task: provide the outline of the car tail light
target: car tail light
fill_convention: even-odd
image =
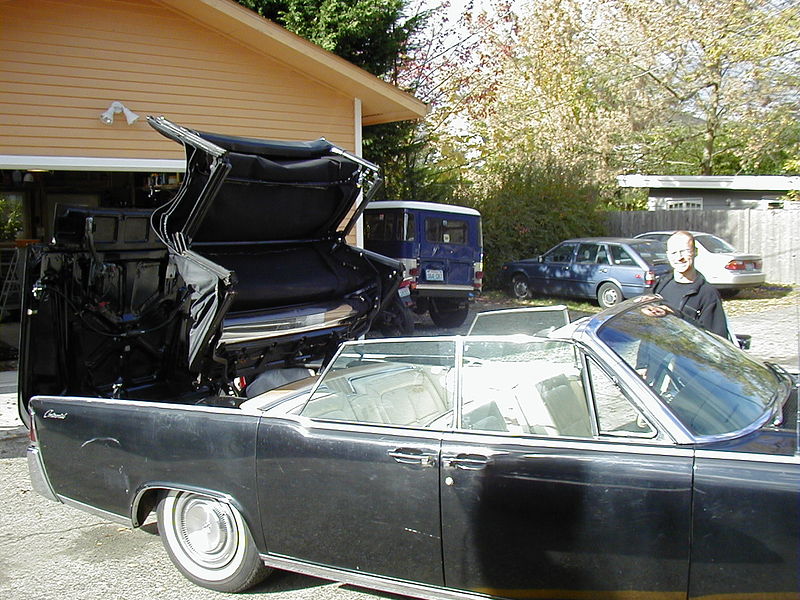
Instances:
[[[740,271],[746,269],[746,262],[739,260],[731,260],[724,268],[731,271]]]
[[[482,269],[483,267],[482,262],[478,262],[473,264],[474,272],[474,278],[473,285],[474,289],[478,290],[482,289],[482,281],[484,274]]]
[[[36,430],[35,421],[32,414],[30,416],[29,439],[33,443],[38,443],[38,438]]]
[[[650,286],[654,285],[654,284],[656,280],[656,276],[654,271],[649,270],[645,274],[645,285]]]
[[[417,260],[417,266],[412,268],[408,270],[409,286],[412,290],[417,288],[417,279],[419,275],[420,271],[419,264],[419,260]]]
[[[753,262],[754,266],[756,270],[761,270],[763,266],[763,261],[759,260]]]

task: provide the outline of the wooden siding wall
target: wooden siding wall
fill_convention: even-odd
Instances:
[[[727,240],[739,250],[761,254],[764,260],[764,269],[769,283],[781,283],[800,284],[800,210],[678,210],[610,212],[607,220],[608,234],[615,236],[630,236],[649,231],[682,229],[712,233]]]
[[[9,0],[0,3],[0,45],[0,154],[140,158],[183,158],[181,147],[152,130],[143,117],[162,114],[176,122],[199,130],[272,139],[315,139],[321,136],[352,151],[355,141],[353,100],[269,57],[260,54],[161,5],[158,0]],[[120,113],[110,127],[98,119],[115,99],[142,117],[130,127]]]

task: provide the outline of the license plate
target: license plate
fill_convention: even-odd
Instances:
[[[431,281],[444,281],[443,270],[439,269],[426,269],[425,274],[426,280]]]
[[[410,289],[407,287],[402,287],[398,289],[398,294],[401,298],[406,297],[410,295]]]
[[[747,271],[751,271],[755,270],[755,264],[753,263],[745,263],[745,270]]]

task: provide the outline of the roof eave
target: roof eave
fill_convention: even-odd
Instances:
[[[644,175],[622,175],[617,177],[619,187],[661,189],[705,189],[728,190],[775,191],[781,191],[800,190],[800,176],[776,176],[766,175],[744,176],[666,176]]]
[[[427,105],[418,99],[345,60],[298,36],[231,0],[155,0],[162,4],[263,54],[340,92],[362,101],[362,125],[368,125],[423,118],[428,112]]]

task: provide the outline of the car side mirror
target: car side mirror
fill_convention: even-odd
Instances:
[[[735,334],[735,339],[737,344],[739,348],[745,350],[749,350],[751,345],[751,335],[743,334]]]
[[[539,255],[537,258],[537,262],[541,263],[544,262],[544,258],[543,255]]]

